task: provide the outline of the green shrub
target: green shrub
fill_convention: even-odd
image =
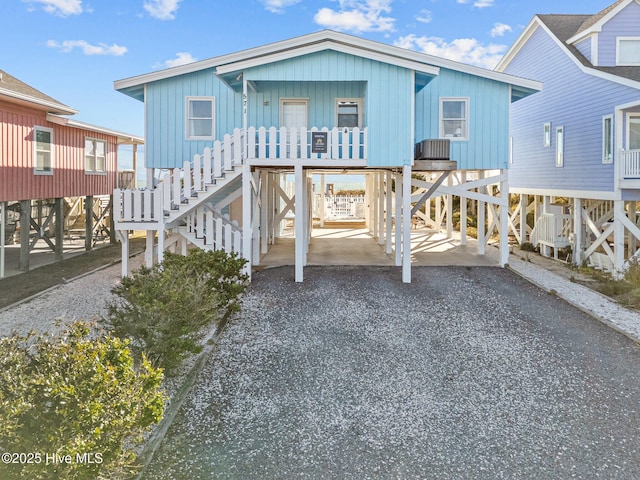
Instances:
[[[134,471],[135,454],[134,449],[142,440],[143,433],[160,420],[163,414],[165,398],[159,389],[163,374],[144,360],[137,371],[127,342],[104,333],[90,336],[88,324],[77,322],[60,335],[16,336],[0,339],[0,451],[3,455],[0,464],[0,479],[69,479],[125,478]]]
[[[124,279],[111,291],[117,298],[108,305],[108,320],[116,336],[132,339],[132,345],[138,354],[145,352],[153,363],[166,369],[168,373],[175,369],[189,353],[198,353],[202,348],[198,341],[204,326],[226,320],[230,314],[239,310],[239,297],[246,287],[247,276],[241,273],[246,261],[235,254],[229,255],[222,251],[205,251],[194,249],[186,256],[167,253],[163,262],[150,269],[143,267]]]
[[[531,243],[529,242],[525,242],[520,245],[520,249],[523,251],[534,252],[536,251],[536,247]]]

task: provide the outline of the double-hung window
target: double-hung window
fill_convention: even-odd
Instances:
[[[186,102],[186,138],[189,140],[211,140],[215,139],[215,97],[187,97]]]
[[[469,98],[440,98],[440,115],[439,138],[447,138],[454,141],[469,140]]]
[[[640,37],[617,37],[617,60],[616,64],[619,66],[640,66]]]
[[[356,127],[362,128],[363,124],[362,120],[363,116],[362,99],[358,98],[353,98],[349,99],[345,98],[336,98],[336,126],[339,128],[348,128],[350,129]]]
[[[34,171],[37,174],[53,174],[53,129],[37,126],[34,129],[34,156],[35,160]]]
[[[106,172],[106,142],[101,140],[86,137],[85,140],[85,171],[88,173],[102,173]]]
[[[613,118],[612,114],[607,116],[603,117],[602,126],[602,164],[608,164],[613,163]]]

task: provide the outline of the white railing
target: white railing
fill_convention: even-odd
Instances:
[[[291,128],[281,127],[261,128],[249,127],[247,138],[247,146],[248,158],[256,159],[367,159],[367,128],[340,129],[336,128],[330,130],[326,127],[320,128],[314,127],[310,129],[302,128]],[[312,146],[312,140],[315,132],[326,132],[326,153],[314,153]]]
[[[640,148],[635,150],[626,150],[628,151],[621,150],[619,153],[619,161],[621,165],[622,175],[622,179],[640,179]]]
[[[325,219],[340,218],[344,219],[348,218],[353,219],[364,218],[365,196],[333,195],[325,195],[324,215]],[[314,216],[318,217],[322,215],[322,195],[317,193],[315,195],[314,208],[313,212]]]
[[[114,194],[114,220],[118,228],[118,223],[137,222],[161,222],[163,214],[167,215],[176,210],[199,192],[205,191],[207,186],[215,183],[217,179],[223,178],[225,172],[233,171],[234,167],[243,163],[244,132],[240,129],[235,129],[232,135],[226,134],[222,141],[215,141],[212,148],[205,148],[203,154],[196,154],[192,161],[185,161],[182,168],[177,168],[165,172],[157,186],[153,189],[127,190],[115,189]],[[150,211],[148,206],[152,201],[154,206]]]
[[[535,246],[540,244],[556,248],[564,247],[569,245],[569,235],[571,215],[567,214],[561,214],[543,213],[537,220],[533,229],[530,235],[530,242]]]
[[[186,218],[186,232],[202,242],[201,246],[208,247],[214,250],[223,250],[228,253],[235,252],[240,253],[242,244],[242,233],[236,221],[230,221],[228,215],[221,215],[207,206],[200,206],[194,211],[188,214]]]

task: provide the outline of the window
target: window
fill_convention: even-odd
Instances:
[[[34,127],[34,143],[35,173],[38,174],[53,174],[53,130],[45,127]]]
[[[629,150],[636,150],[640,149],[640,116],[634,115],[630,115],[628,119],[627,145]]]
[[[361,98],[344,99],[338,98],[336,101],[336,126],[339,128],[352,128],[357,127],[362,128],[363,124],[362,117],[363,117],[362,100]]]
[[[602,164],[608,164],[613,163],[613,116],[609,115],[604,117],[603,116],[602,129]]]
[[[85,138],[85,169],[87,173],[104,173],[106,170],[106,142],[97,139]]]
[[[550,147],[551,143],[551,123],[546,123],[545,122],[544,127],[543,146],[546,147]]]
[[[626,66],[640,66],[640,37],[617,37],[617,65]]]
[[[448,138],[453,141],[460,140],[468,140],[469,136],[469,102],[468,98],[440,98],[440,138]]]
[[[563,127],[556,127],[556,167],[563,167],[564,161],[564,136]]]
[[[215,104],[215,97],[187,97],[186,114],[186,138],[189,140],[213,140],[215,137],[215,124],[214,120]]]

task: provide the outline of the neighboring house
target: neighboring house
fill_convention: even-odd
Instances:
[[[295,279],[302,282],[311,228],[312,174],[320,172],[354,172],[367,175],[367,220],[374,235],[390,254],[395,249],[396,265],[403,265],[403,282],[411,279],[410,231],[412,215],[427,218],[422,206],[429,197],[445,195],[449,213],[453,194],[475,201],[482,218],[488,217],[488,230],[481,231],[480,253],[493,230],[507,232],[507,215],[499,215],[507,205],[506,171],[509,157],[509,110],[511,103],[542,88],[539,83],[331,31],[320,32],[114,82],[116,89],[144,103],[146,123],[146,164],[153,190],[123,190],[115,192],[116,230],[123,232],[123,274],[127,273],[127,230],[148,230],[148,263],[155,248],[153,236],[158,233],[157,255],[160,260],[166,247],[186,250],[188,242],[202,248],[236,250],[256,266],[275,241],[284,216],[295,213]],[[282,185],[285,175],[295,176],[295,196],[287,195]],[[507,262],[508,248],[503,234],[502,263]],[[495,184],[500,184],[501,196],[491,196]],[[451,230],[452,216],[447,214],[447,227]]]
[[[549,255],[551,248],[571,247],[574,264],[589,263],[621,274],[627,261],[636,254],[639,238],[637,202],[640,198],[640,0],[619,0],[595,15],[536,15],[498,65],[496,71],[538,79],[545,85],[542,92],[514,104],[512,108],[512,163],[509,177],[511,193],[522,194],[512,225],[520,241],[526,242],[528,233],[522,212],[534,211],[536,223],[529,236],[531,242],[540,245],[544,254]]]
[[[87,247],[91,248],[93,236],[99,228],[106,232],[109,228],[104,222],[107,212],[93,206],[93,196],[110,196],[116,186],[118,145],[144,143],[140,138],[66,118],[78,112],[17,79],[0,69],[0,224],[1,228],[0,277],[4,275],[6,242],[11,239],[16,223],[20,225],[20,269],[29,270],[29,252],[39,239],[43,239],[55,252],[58,259],[62,258],[65,223],[72,223],[69,214],[78,197],[84,198],[86,221],[85,227]]]

